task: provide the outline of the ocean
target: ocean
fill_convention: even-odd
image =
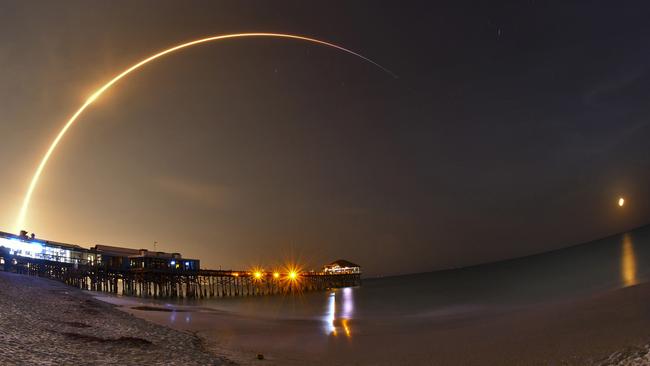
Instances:
[[[269,364],[321,364],[325,365],[370,364],[394,365],[409,364],[489,364],[493,363],[514,364],[547,357],[565,358],[567,353],[590,354],[591,344],[598,345],[602,351],[619,346],[616,339],[607,336],[608,331],[634,331],[624,322],[635,321],[624,313],[618,314],[625,317],[616,323],[616,318],[608,315],[630,300],[608,300],[618,290],[645,283],[650,277],[650,225],[630,232],[543,254],[459,269],[383,278],[363,279],[362,286],[306,293],[295,296],[268,296],[167,302],[163,305],[176,310],[169,312],[132,312],[165,325],[198,333],[218,352],[230,350],[229,356],[244,364],[255,363],[253,355],[264,354]],[[616,324],[601,330],[610,320]]]
[[[446,312],[478,307],[526,305],[557,300],[625,287],[645,282],[650,278],[650,225],[630,232],[567,248],[532,256],[459,269],[382,278],[363,279],[362,286],[291,296],[248,297],[242,298],[221,298],[185,303],[232,312],[276,319],[301,319],[322,320],[325,324],[331,320],[348,319],[383,320],[390,317],[408,317],[427,316],[441,311]],[[326,324],[323,329],[333,328]]]

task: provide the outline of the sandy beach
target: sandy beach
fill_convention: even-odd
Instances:
[[[134,317],[123,311],[119,311],[112,305],[97,300],[87,293],[52,280],[9,273],[0,271],[0,365],[220,365],[229,365],[229,361],[206,351],[197,337]]]

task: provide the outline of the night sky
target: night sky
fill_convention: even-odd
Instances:
[[[14,1],[0,1],[0,170],[0,230],[12,231],[21,201],[35,167],[58,130],[93,91],[128,66],[161,49],[206,36],[242,32],[275,32],[299,34],[333,42],[369,57],[399,75],[397,79],[359,58],[322,46],[281,39],[240,39],[202,45],[160,59],[120,82],[86,111],[52,158],[35,193],[25,228],[44,238],[87,245],[104,244],[157,249],[200,258],[204,267],[241,269],[263,264],[267,269],[292,257],[311,269],[341,257],[361,264],[368,275],[387,275],[457,267],[546,251],[610,235],[650,222],[650,5],[643,1],[616,2],[458,1],[421,2],[333,1],[312,2]],[[627,199],[624,208],[616,206],[620,195]]]

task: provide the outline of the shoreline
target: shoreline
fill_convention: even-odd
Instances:
[[[316,322],[307,320],[270,319],[191,305],[166,305],[161,301],[90,293],[44,278],[0,272],[0,341],[3,345],[0,355],[0,364],[33,364],[46,365],[95,363],[101,364],[234,365],[403,365],[407,364],[490,365],[604,365],[637,366],[650,364],[650,315],[645,307],[650,301],[650,282],[579,298],[534,305],[497,314],[480,310],[460,317],[432,316],[419,327],[396,330],[385,324],[380,330],[389,334],[378,334],[362,320],[353,324],[354,329],[365,329],[351,339],[339,338],[322,342],[313,331]],[[263,362],[256,359],[257,353],[265,355]]]
[[[650,302],[650,282],[625,288],[606,291],[585,296],[509,309],[481,309],[451,316],[440,313],[427,317],[422,317],[417,325],[398,328],[397,323],[388,322],[380,326],[370,327],[365,320],[352,321],[352,329],[362,329],[350,339],[341,338],[324,340],[315,334],[313,321],[305,320],[264,318],[201,307],[166,305],[145,299],[112,299],[148,305],[146,309],[125,305],[121,310],[155,323],[196,334],[203,339],[208,349],[231,353],[234,360],[243,365],[438,365],[557,365],[638,366],[650,364],[650,315],[645,306]],[[151,310],[166,306],[177,309],[177,322],[170,321],[170,312]],[[254,360],[256,353],[264,354],[265,361]]]
[[[194,335],[162,326],[128,314],[115,306],[94,298],[91,294],[50,279],[4,272],[0,272],[0,364],[33,364],[37,365],[100,364],[128,365],[143,364],[188,365],[235,365],[232,361],[207,351],[200,338]]]

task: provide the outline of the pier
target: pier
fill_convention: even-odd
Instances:
[[[198,260],[184,258],[178,253],[150,252],[144,249],[133,249],[98,245],[89,249],[74,245],[38,240],[23,233],[16,235],[0,232],[0,270],[51,278],[81,289],[132,296],[156,298],[184,298],[201,299],[240,296],[256,296],[297,293],[360,285],[361,279],[360,268],[352,263],[341,260],[324,267],[321,272],[291,270],[283,271],[241,270],[213,270],[200,268]],[[341,267],[336,263],[344,263],[355,267]]]

